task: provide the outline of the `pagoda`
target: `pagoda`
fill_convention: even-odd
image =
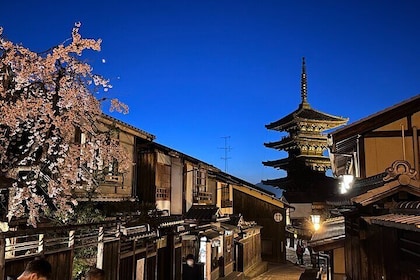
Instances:
[[[336,186],[335,179],[326,175],[326,171],[331,168],[329,157],[323,155],[328,148],[327,144],[328,140],[324,131],[332,129],[347,123],[348,119],[324,113],[312,108],[308,102],[307,97],[307,81],[305,59],[304,57],[302,61],[301,86],[301,102],[296,110],[284,117],[267,125],[267,129],[288,133],[280,141],[264,143],[266,147],[275,149],[280,151],[285,150],[289,157],[277,160],[263,162],[264,165],[287,171],[287,176],[283,178],[264,180],[264,184],[283,189],[283,195],[289,203],[305,203],[324,202],[326,198],[334,193]]]

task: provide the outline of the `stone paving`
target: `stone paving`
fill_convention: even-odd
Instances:
[[[295,265],[289,262],[285,263],[287,264],[277,264],[273,265],[269,264],[268,271],[256,277],[252,278],[254,280],[299,280],[300,275],[304,272],[305,268],[298,265]]]
[[[286,255],[287,263],[283,264],[269,264],[268,271],[256,277],[251,278],[254,280],[298,280],[303,272],[308,268],[312,267],[310,263],[310,256],[308,251],[305,252],[304,257],[304,265],[297,265],[297,258],[296,253],[294,248],[286,247]],[[244,278],[247,279],[252,279],[250,278]]]

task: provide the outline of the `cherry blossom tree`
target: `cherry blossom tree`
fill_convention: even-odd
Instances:
[[[0,182],[3,189],[7,188],[9,193],[7,219],[26,217],[29,225],[36,226],[41,217],[53,217],[65,222],[77,202],[74,197],[75,190],[80,189],[91,192],[95,190],[106,172],[111,168],[118,168],[119,173],[125,172],[131,163],[126,162],[127,155],[114,136],[114,131],[101,124],[101,104],[104,99],[99,96],[111,88],[109,81],[93,73],[92,67],[82,59],[82,54],[87,50],[100,51],[101,40],[82,38],[79,32],[80,23],[76,23],[72,31],[71,38],[43,53],[37,53],[6,39],[0,27]],[[128,110],[127,106],[114,99],[110,103],[110,110],[124,112]]]

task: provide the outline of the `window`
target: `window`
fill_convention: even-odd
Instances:
[[[222,184],[221,189],[221,200],[224,201],[229,201],[230,199],[230,190],[229,192],[230,186],[227,184]]]
[[[232,207],[233,205],[230,195],[230,184],[222,184],[221,187],[221,207],[224,208]]]
[[[157,164],[156,183],[156,200],[170,200],[170,196],[171,176],[171,166],[165,164],[159,163]]]
[[[205,191],[206,181],[206,172],[204,170],[200,170],[200,169],[196,171],[196,185],[199,187],[203,187],[203,191]]]
[[[123,177],[119,170],[119,165],[116,159],[110,161],[104,162],[102,155],[103,151],[101,151],[101,144],[100,140],[93,138],[92,135],[87,132],[83,132],[79,127],[75,127],[74,136],[74,143],[80,146],[80,151],[79,165],[80,171],[78,174],[78,182],[82,183],[86,182],[86,178],[91,178],[95,183],[95,185],[104,183],[105,184],[123,184]],[[119,136],[118,132],[111,130],[107,132],[107,136],[113,139],[117,139],[118,141]]]
[[[194,196],[198,196],[200,194],[198,193],[202,193],[206,192],[206,171],[203,169],[197,169],[195,173],[195,181]]]

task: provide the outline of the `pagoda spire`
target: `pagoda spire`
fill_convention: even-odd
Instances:
[[[306,70],[305,57],[302,57],[302,64],[301,83],[301,100],[302,98],[301,104],[305,106],[305,107],[309,106],[309,104],[307,100],[307,81]]]

